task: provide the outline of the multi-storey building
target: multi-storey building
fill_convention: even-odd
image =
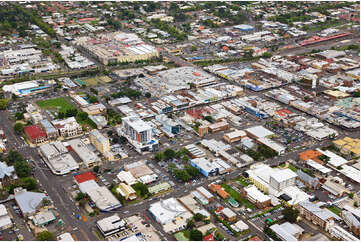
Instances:
[[[69,118],[62,120],[56,120],[52,121],[52,123],[62,137],[71,137],[76,136],[82,133],[82,129],[81,125],[78,124],[74,117],[69,117]]]
[[[153,138],[153,134],[152,127],[146,122],[145,122],[138,117],[132,116],[134,117],[126,117],[122,119],[122,127],[117,129],[118,134],[127,138],[128,142],[132,144],[135,147],[136,151],[140,153],[144,151],[154,151],[158,150],[159,144],[157,140]]]

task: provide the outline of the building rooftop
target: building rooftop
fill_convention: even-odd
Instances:
[[[74,176],[74,178],[77,182],[79,184],[87,181],[92,180],[96,181],[97,179],[93,172],[89,171],[90,172],[87,172]]]
[[[26,191],[26,189],[22,189],[21,191],[15,192],[15,199],[19,207],[23,214],[34,213],[43,200],[43,199],[47,197],[44,193],[32,192]]]
[[[262,138],[267,137],[275,134],[271,131],[267,129],[262,126],[255,126],[250,128],[249,128],[245,130],[247,132],[254,136],[256,136],[258,138]]]
[[[32,125],[24,127],[24,131],[30,138],[34,140],[38,138],[42,137],[46,138],[46,133],[40,126],[36,125]]]
[[[174,198],[170,198],[165,200],[161,200],[158,202],[151,204],[149,210],[157,219],[160,223],[164,225],[165,224],[170,222],[180,216],[186,212],[186,209]]]
[[[114,209],[118,208],[122,206],[121,204],[116,198],[108,189],[107,187],[103,186],[102,186],[95,189],[88,191],[88,195],[100,210],[105,211],[110,211]]]

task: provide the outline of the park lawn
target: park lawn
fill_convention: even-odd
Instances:
[[[254,205],[246,199],[241,196],[238,192],[233,189],[229,186],[229,185],[225,184],[220,185],[224,188],[227,193],[237,201],[245,206],[245,207],[253,209],[255,208],[255,205]]]
[[[69,109],[73,109],[76,107],[70,103],[67,99],[63,97],[58,97],[60,98],[49,99],[36,102],[37,105],[42,109],[48,110],[51,111],[64,112],[64,113]]]

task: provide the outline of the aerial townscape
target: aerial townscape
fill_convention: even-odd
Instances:
[[[0,240],[53,241],[322,241],[360,241],[360,1],[72,1],[0,1]]]

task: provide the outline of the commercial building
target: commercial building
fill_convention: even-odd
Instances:
[[[300,227],[300,226],[296,224],[292,224],[288,222],[284,222],[286,223],[279,224],[275,224],[269,227],[275,233],[277,237],[284,241],[297,241],[304,231],[304,229]]]
[[[46,133],[47,139],[56,139],[58,137],[58,133],[54,126],[49,122],[50,121],[46,119],[42,119],[40,122],[40,124],[43,129]]]
[[[244,130],[247,134],[250,137],[255,139],[266,138],[270,137],[270,136],[274,135],[274,133],[267,129],[262,126],[255,126]]]
[[[129,185],[133,185],[137,183],[138,182],[136,178],[135,179],[131,172],[127,171],[120,171],[117,175],[118,180],[121,182],[123,182]]]
[[[194,214],[200,213],[201,214],[207,219],[210,219],[210,214],[203,208],[201,206],[198,202],[194,199],[192,194],[189,194],[182,197],[178,198],[178,201],[190,212]]]
[[[125,220],[120,218],[118,214],[114,214],[114,215],[108,217],[100,220],[96,222],[96,225],[99,230],[103,236],[104,237],[106,238],[112,235],[127,229],[127,224]]]
[[[45,226],[56,220],[56,216],[54,214],[51,210],[44,210],[46,211],[41,211],[36,214],[35,215],[30,217],[32,220],[35,226]]]
[[[120,203],[114,195],[109,191],[107,187],[104,186],[100,186],[100,187],[92,189],[87,192],[90,198],[101,211],[108,212],[116,209],[122,207],[121,203]]]
[[[268,207],[271,205],[271,197],[258,190],[256,186],[252,185],[248,186],[249,187],[244,188],[244,190],[246,193],[247,198],[259,208],[263,208]]]
[[[153,134],[152,127],[146,122],[137,117],[126,117],[122,119],[122,126],[117,129],[118,134],[127,138],[128,142],[134,146],[137,152],[141,153],[145,151],[157,151],[159,146],[158,140],[153,138]]]
[[[118,63],[123,62],[133,62],[139,60],[147,60],[159,56],[157,49],[149,45],[144,43],[136,34],[120,32],[114,32],[110,33],[99,34],[93,37],[87,36],[80,37],[74,40],[74,43],[84,51],[94,57],[99,61],[105,65]]]
[[[67,141],[71,148],[80,158],[83,162],[86,167],[92,167],[97,165],[100,164],[101,161],[99,157],[92,151],[89,148],[79,137],[78,139],[74,139]]]
[[[0,162],[0,188],[3,189],[3,187],[10,185],[13,181],[18,179],[18,177],[15,171],[15,170],[14,166],[9,166],[4,162]]]
[[[324,208],[321,208],[319,204],[315,204],[309,201],[305,201],[301,202],[296,206],[299,210],[301,216],[310,221],[314,224],[319,226],[323,229],[327,229],[328,228],[332,225],[334,224],[335,220],[340,220],[341,218],[329,210]]]
[[[65,146],[60,142],[58,141],[50,143],[41,145],[39,148],[39,152],[45,161],[52,172],[57,175],[63,175],[79,169],[79,165],[69,153]]]
[[[223,136],[223,138],[226,142],[230,144],[238,141],[241,140],[241,139],[246,137],[248,135],[242,130],[235,130],[235,131],[228,133]]]
[[[137,198],[136,191],[130,186],[124,183],[120,183],[117,189],[115,190],[127,200],[133,200]]]
[[[37,209],[42,202],[47,196],[43,193],[34,192],[30,192],[20,187],[14,189],[14,194],[16,203],[20,209],[21,212],[24,217],[30,216],[35,214],[37,210]]]
[[[5,206],[6,205],[0,204],[0,231],[2,231],[6,229],[11,228],[13,225],[12,221]]]
[[[101,129],[105,127],[106,125],[107,127],[108,122],[106,118],[104,116],[100,115],[89,115],[89,117],[96,125],[98,129]]]
[[[155,175],[153,171],[146,165],[144,161],[138,161],[125,165],[124,166],[124,170],[130,172],[133,177],[137,179],[139,179],[146,176],[150,176]]]
[[[166,134],[176,134],[180,133],[180,124],[176,123],[176,122],[169,118],[164,114],[160,114],[162,115],[158,115],[154,118],[159,122],[160,122],[162,126],[162,130],[165,131]]]
[[[89,114],[90,115],[97,115],[102,113],[105,112],[106,108],[102,103],[97,103],[99,104],[92,104],[88,106],[81,108],[82,110],[83,111]]]
[[[212,202],[214,200],[214,196],[206,189],[202,186],[201,186],[197,188],[196,189],[197,193],[198,192],[204,197],[209,201],[207,202]]]
[[[96,148],[97,150],[103,154],[110,152],[110,144],[109,139],[102,134],[96,129],[94,129],[90,132],[89,137],[89,138],[91,142]]]
[[[161,200],[158,202],[151,204],[149,210],[150,214],[154,217],[155,220],[163,226],[163,230],[168,233],[173,233],[186,228],[187,220],[193,216],[190,212],[185,209],[175,198],[170,198],[165,200]]]
[[[207,177],[217,175],[219,174],[219,167],[214,163],[216,162],[211,162],[211,161],[205,158],[197,158],[190,160],[190,164],[194,167],[198,169],[200,172],[202,174]]]
[[[57,237],[57,241],[75,241],[73,237],[70,233],[67,232],[62,234]]]
[[[70,117],[63,120],[53,120],[52,123],[54,127],[58,130],[60,136],[65,137],[73,137],[81,134],[82,133],[82,129],[81,125],[78,124],[74,117]]]
[[[212,183],[208,185],[209,189],[213,192],[218,194],[221,198],[226,199],[230,197],[230,196],[220,185],[213,183]]]
[[[171,185],[170,184],[166,182],[161,182],[163,183],[160,183],[156,185],[149,187],[148,188],[148,189],[151,195],[152,194],[156,194],[171,189]]]
[[[223,209],[222,208],[221,213],[225,218],[228,222],[234,222],[237,218],[237,214],[230,209],[230,208],[227,207]]]
[[[42,143],[47,140],[47,136],[45,131],[38,125],[30,125],[25,127],[24,128],[24,132],[29,141],[34,144],[38,144]]]
[[[227,130],[229,127],[229,125],[227,121],[225,120],[209,125],[208,128],[208,129],[211,133],[215,133],[221,131]]]
[[[337,225],[333,225],[335,226],[331,226],[328,231],[332,237],[342,241],[359,241],[359,238],[358,238],[354,236],[350,233],[341,227]]]
[[[260,138],[256,140],[258,141],[257,142],[264,145],[268,147],[274,151],[279,155],[281,155],[285,153],[286,149],[287,148],[280,144],[268,138]]]
[[[360,139],[354,139],[350,137],[346,137],[343,139],[341,139],[333,141],[333,144],[338,148],[339,148],[342,153],[347,154],[351,154],[353,153],[355,155],[360,156]]]

